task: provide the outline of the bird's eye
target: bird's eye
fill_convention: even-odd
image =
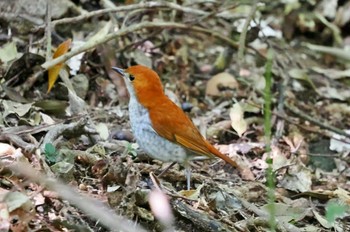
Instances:
[[[129,80],[132,81],[135,79],[134,75],[129,74],[131,75],[129,75]]]

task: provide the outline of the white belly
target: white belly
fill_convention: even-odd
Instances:
[[[174,161],[182,163],[186,162],[189,157],[183,147],[177,144],[173,143],[157,134],[152,127],[152,124],[149,115],[148,111],[141,105],[135,99],[131,98],[129,104],[129,111],[131,126],[133,133],[140,148],[144,150],[148,155],[155,159],[160,160],[164,162],[174,162]]]

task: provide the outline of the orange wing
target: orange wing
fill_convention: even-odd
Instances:
[[[195,154],[200,155],[204,155],[212,158],[216,156],[224,160],[230,164],[235,167],[239,167],[236,162],[232,160],[227,156],[221,153],[207,141],[203,137],[193,123],[185,113],[176,105],[169,99],[166,97],[160,101],[160,103],[150,109],[150,118],[152,122],[153,127],[158,134],[172,142],[176,143],[182,146],[191,151]]]

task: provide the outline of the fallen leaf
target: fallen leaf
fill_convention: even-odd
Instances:
[[[326,218],[329,223],[336,223],[336,219],[344,218],[347,214],[346,212],[348,208],[349,207],[338,199],[330,199],[327,203],[325,208],[326,210]]]
[[[33,103],[31,103],[23,104],[7,100],[3,100],[2,102],[2,106],[4,110],[3,113],[3,115],[4,119],[7,115],[12,114],[16,114],[20,117],[22,117],[28,113],[32,107]]]
[[[244,118],[244,112],[240,104],[241,103],[235,103],[231,109],[230,112],[231,125],[234,130],[238,133],[239,137],[241,137],[243,133],[247,130],[247,123]]]
[[[291,165],[288,169],[288,171],[280,182],[280,184],[283,188],[294,191],[301,192],[309,191],[311,190],[312,180],[312,175],[310,170],[305,167],[301,164],[294,164],[296,165]]]
[[[234,89],[238,88],[238,83],[235,78],[231,74],[223,72],[224,73],[220,73],[214,76],[207,82],[206,91],[206,95],[215,96],[220,96],[221,94],[221,92],[218,87],[222,87],[230,89]]]
[[[49,93],[58,77],[58,75],[64,63],[60,63],[56,65],[48,70],[48,77],[49,81],[48,85],[48,89],[47,93]],[[71,39],[69,39],[59,45],[56,51],[53,56],[53,60],[54,59],[65,54],[69,50],[71,43]]]
[[[255,177],[250,168],[251,165],[249,160],[244,156],[238,155],[237,152],[239,150],[237,146],[235,144],[232,144],[228,145],[218,145],[216,146],[219,150],[221,153],[228,154],[229,157],[237,163],[240,168],[239,172],[244,180],[255,180]]]
[[[1,47],[0,48],[0,61],[4,63],[6,63],[10,61],[15,59],[18,55],[16,45],[14,41],[5,44]]]
[[[315,85],[309,76],[307,70],[303,69],[293,68],[288,71],[288,73],[293,79],[300,80],[307,82],[312,88],[312,89],[316,91],[317,89]]]
[[[325,217],[324,217],[315,210],[312,210],[312,211],[314,214],[316,219],[324,228],[328,229],[332,228],[332,225],[327,221]]]
[[[42,122],[47,125],[53,125],[55,122],[55,120],[51,117],[48,115],[44,113],[40,112],[40,115],[42,119]]]
[[[9,212],[11,212],[19,208],[23,208],[23,210],[27,211],[31,211],[33,204],[31,200],[24,194],[20,192],[9,192],[3,199],[7,204]]]
[[[330,140],[330,145],[329,149],[333,151],[336,151],[340,153],[345,152],[349,152],[350,150],[350,144],[348,143],[340,141],[342,138],[345,142],[346,139],[346,137],[338,134],[333,134],[332,138]],[[348,130],[344,131],[348,134],[350,134],[350,130]]]
[[[327,86],[328,87],[320,87],[317,91],[320,95],[327,98],[336,99],[341,101],[345,101],[350,98],[350,91],[347,89],[343,89],[331,87]]]
[[[95,128],[97,132],[98,132],[100,136],[103,140],[107,140],[109,136],[109,133],[107,125],[104,123],[100,123],[96,125]]]
[[[295,222],[300,221],[305,218],[308,214],[310,210],[310,209],[304,206],[294,207],[288,204],[282,203],[274,203],[275,211],[276,209],[275,213],[276,219],[280,222],[284,221],[283,222],[287,223],[292,221]],[[270,204],[267,204],[261,207],[267,214],[270,212]]]
[[[198,200],[200,197],[200,193],[202,189],[204,186],[202,183],[201,185],[196,188],[197,189],[189,190],[182,190],[178,192],[180,195],[192,200]]]

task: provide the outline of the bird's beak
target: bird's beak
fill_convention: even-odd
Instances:
[[[124,77],[125,75],[124,69],[118,68],[116,67],[112,67],[112,69]]]

